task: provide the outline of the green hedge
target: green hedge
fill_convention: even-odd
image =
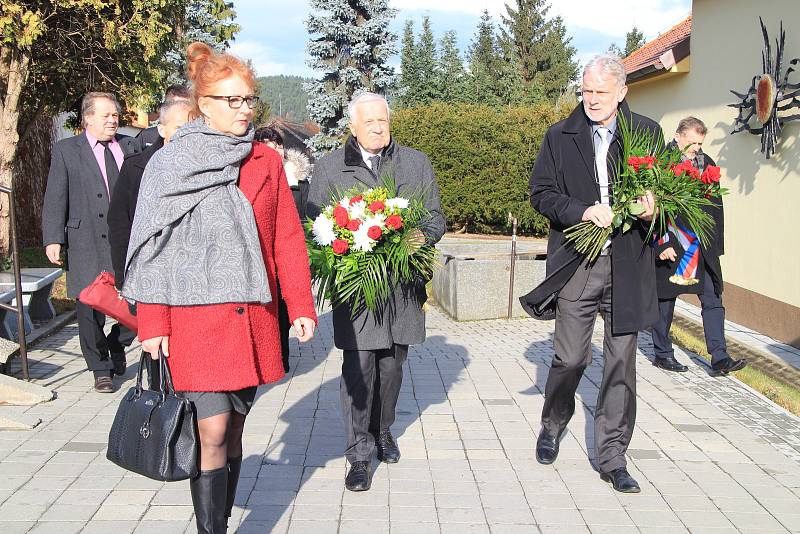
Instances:
[[[521,234],[544,236],[548,231],[548,221],[530,206],[528,181],[541,141],[548,126],[566,116],[567,110],[556,109],[551,105],[516,107],[493,107],[478,105],[449,103],[399,110],[393,113],[392,122],[393,135],[398,142],[422,151],[430,157],[440,186],[443,208],[450,229],[486,233],[508,233],[510,229],[507,224],[507,216],[510,211],[517,217]]]

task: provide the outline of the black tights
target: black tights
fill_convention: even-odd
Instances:
[[[200,468],[204,471],[217,469],[225,466],[229,457],[234,458],[242,456],[242,436],[246,416],[234,411],[230,411],[199,420],[198,424],[200,447]]]

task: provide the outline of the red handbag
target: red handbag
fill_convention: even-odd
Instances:
[[[105,271],[100,273],[94,281],[80,292],[78,299],[83,303],[106,315],[111,317],[136,333],[138,329],[138,321],[136,316],[132,313],[128,303],[120,294],[115,285],[115,279],[112,273]]]

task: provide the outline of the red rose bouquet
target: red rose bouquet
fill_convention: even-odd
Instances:
[[[330,202],[315,219],[306,221],[307,243],[313,281],[318,285],[317,305],[327,298],[334,307],[346,303],[350,304],[354,315],[364,308],[374,312],[387,299],[394,285],[403,282],[409,283],[420,277],[428,280],[432,275],[436,257],[436,249],[425,242],[420,223],[428,216],[421,195],[400,198],[391,180],[384,180],[382,186],[363,190],[352,190],[334,194]]]
[[[632,130],[620,114],[618,122],[623,142],[623,157],[620,163],[620,169],[613,182],[612,224],[606,228],[599,227],[590,221],[584,221],[565,229],[566,238],[574,244],[577,251],[593,261],[598,257],[607,239],[615,232],[628,232],[644,209],[637,200],[649,190],[654,196],[657,213],[650,224],[649,235],[662,236],[672,221],[682,220],[702,243],[706,243],[714,221],[702,208],[712,205],[711,198],[726,193],[719,186],[720,173],[718,167],[708,166],[702,174],[689,160],[681,162],[681,149],[667,147],[649,131]]]

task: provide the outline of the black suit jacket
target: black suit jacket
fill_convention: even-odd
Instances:
[[[109,206],[109,191],[113,191],[117,181],[112,177],[109,181],[108,190],[85,133],[61,140],[53,148],[42,212],[43,245],[61,244],[66,254],[67,284],[68,296],[74,298],[102,272],[112,270],[107,217]],[[117,140],[126,154],[131,152],[131,137],[116,135]]]
[[[163,146],[163,138],[159,137],[154,143],[150,145],[142,152],[132,154],[125,158],[114,190],[111,199],[108,216],[109,236],[112,263],[117,287],[121,289],[124,279],[126,255],[130,237],[131,230],[137,204],[137,200],[143,174],[146,166],[153,154]]]
[[[580,222],[586,209],[600,200],[600,190],[595,178],[591,123],[580,103],[568,118],[550,127],[545,135],[530,180],[532,206],[550,220],[546,279],[532,291],[520,299],[523,306],[532,315],[546,303],[553,307],[559,292],[579,269],[583,269],[582,258],[567,241],[563,233],[565,229]],[[612,332],[617,333],[630,333],[645,329],[655,323],[658,317],[653,248],[646,242],[647,230],[646,224],[636,224],[628,233],[615,235],[612,240]],[[663,135],[658,124],[648,118],[631,112],[626,102],[622,102],[618,112],[625,116],[632,128],[650,130],[663,144]],[[609,149],[608,163],[609,177],[616,176],[622,151],[620,130],[618,127]]]

